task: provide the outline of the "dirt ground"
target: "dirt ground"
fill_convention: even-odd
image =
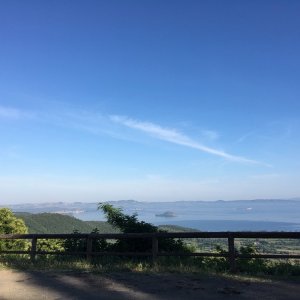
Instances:
[[[151,274],[127,272],[114,272],[107,274],[96,274],[80,272],[44,272],[38,271],[30,272],[26,272],[11,270],[0,270],[0,300],[17,300],[22,299],[35,300],[49,299],[53,300],[74,299],[120,299],[124,300],[135,299],[157,299],[161,300],[170,299],[259,299],[267,300],[270,299],[274,300],[278,299],[300,299],[300,282],[292,281],[254,281],[250,279],[228,278],[218,276],[192,275],[170,274]]]

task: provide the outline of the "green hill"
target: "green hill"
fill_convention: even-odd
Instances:
[[[33,214],[25,212],[23,213],[16,213],[17,216],[23,219],[25,223],[29,230],[29,233],[73,233],[74,230],[77,230],[82,233],[90,233],[93,229],[97,228],[100,233],[115,233],[119,231],[106,222],[102,221],[83,221],[71,216],[54,213],[43,213]],[[195,230],[191,229],[173,225],[162,225],[158,228],[171,232],[176,232],[193,231]]]
[[[74,230],[77,230],[82,233],[90,233],[93,229],[97,228],[100,233],[113,233],[118,231],[106,222],[100,221],[83,221],[71,216],[54,213],[41,213],[37,214],[21,213],[17,213],[18,217],[22,218],[29,230],[29,233],[73,233]]]
[[[191,228],[184,227],[176,225],[159,225],[158,227],[162,230],[164,230],[170,232],[194,232],[199,231],[199,230]]]

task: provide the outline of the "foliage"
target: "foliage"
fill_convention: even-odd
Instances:
[[[170,232],[198,232],[199,230],[191,228],[179,226],[180,225],[173,225],[169,224],[167,225],[159,225],[158,228],[165,231]]]
[[[138,258],[113,257],[109,256],[97,257],[90,263],[84,258],[61,256],[50,256],[46,259],[38,259],[33,265],[27,257],[9,255],[0,257],[0,268],[8,268],[19,269],[28,271],[43,270],[62,270],[96,272],[96,273],[117,271],[138,272],[180,273],[191,274],[205,274],[209,276],[216,274],[228,275],[228,268],[222,268],[223,264],[215,258],[187,257],[182,258],[176,257],[159,257],[157,263],[153,266],[149,261]],[[296,280],[300,280],[300,261],[286,260],[281,261],[267,260],[263,270],[250,270],[246,272],[240,272],[237,276],[242,279],[246,274],[247,278],[255,278],[251,276],[259,276],[255,279],[259,279],[275,278],[287,278]]]
[[[112,233],[117,231],[113,227],[106,222],[98,221],[83,221],[71,216],[55,213],[43,213],[35,214],[23,213],[19,213],[18,216],[23,219],[30,233],[71,233],[75,230],[84,233],[89,233],[95,228],[99,229],[99,233]]]
[[[208,270],[214,270],[218,272],[224,272],[228,270],[229,266],[227,258],[223,257],[206,257],[203,262],[203,268],[204,268]],[[219,254],[226,255],[228,251],[223,249],[222,245],[216,244],[218,245],[215,245],[215,252]]]
[[[85,252],[87,246],[86,239],[81,239],[73,238],[71,239],[66,239],[63,244],[65,251],[70,252]],[[92,251],[95,252],[107,251],[109,245],[107,241],[104,239],[94,239],[93,242],[92,247]],[[91,233],[95,234],[99,233],[99,231],[97,228],[93,229]],[[79,231],[75,230],[74,233],[75,234],[79,233]]]
[[[29,233],[72,233],[76,230],[82,233],[88,233],[97,228],[99,233],[118,233],[121,231],[116,227],[114,227],[105,221],[83,221],[74,217],[67,215],[55,213],[17,213],[16,216],[24,221],[28,229]],[[159,225],[158,228],[170,232],[180,232],[197,231],[197,230],[180,226],[172,225]]]
[[[26,224],[33,224],[33,228],[38,228],[40,233],[63,233],[62,228],[67,227],[67,233],[73,232],[78,234],[80,230],[84,232],[99,233],[117,232],[132,233],[146,232],[150,233],[171,231],[190,231],[190,229],[165,224],[163,228],[138,220],[137,215],[126,215],[119,209],[107,204],[100,204],[99,208],[103,210],[109,222],[85,222],[66,215],[52,214],[27,214]],[[229,267],[227,259],[223,257],[191,257],[187,258],[179,257],[160,257],[155,267],[158,271],[185,272],[196,272],[200,271],[211,272],[228,272]],[[236,258],[238,272],[254,275],[300,276],[300,261],[286,260],[277,261],[255,258]],[[186,239],[185,244],[179,239],[159,239],[159,251],[175,252],[192,251],[204,251],[209,252],[214,247],[212,251],[223,254],[227,253],[227,239],[201,239]],[[244,255],[251,255],[265,252],[270,253],[298,253],[300,240],[284,240],[276,239],[272,240],[258,239],[251,245],[247,239],[236,239],[237,253]],[[142,239],[120,240],[114,242],[96,238],[93,242],[93,252],[109,251],[150,252],[152,247],[151,239]],[[127,270],[148,270],[152,268],[148,261],[138,258],[112,257],[98,257],[93,260],[93,270],[109,270],[116,268]],[[37,251],[86,251],[86,239],[53,240],[38,239]],[[27,228],[23,221],[15,216],[9,209],[4,208],[0,210],[0,234],[15,233],[28,233]],[[81,268],[92,268],[88,262],[78,261],[78,258],[47,255],[38,258],[48,258],[38,260],[45,268],[52,263],[61,267],[66,266],[70,263]],[[26,250],[30,249],[30,244],[23,240],[0,240],[0,250]],[[2,262],[12,264],[17,260],[27,265],[28,261],[23,261],[21,256],[8,255],[0,257]],[[73,230],[78,226],[79,230]],[[198,249],[190,249],[194,246]]]
[[[238,270],[245,272],[252,270],[256,270],[257,272],[264,269],[266,265],[266,260],[265,260],[258,258],[240,258],[242,259],[237,259],[237,264]],[[253,255],[260,254],[255,246],[256,245],[246,245],[248,246],[243,246],[236,252],[239,254],[247,256],[248,255]]]
[[[6,208],[1,208],[0,211],[0,234],[24,234],[28,233],[28,229],[25,225],[23,220],[16,217],[10,209]],[[27,250],[28,247],[28,243],[24,240],[0,240],[0,250],[4,251],[7,250]]]
[[[44,251],[55,252],[64,251],[64,241],[63,241],[60,239],[38,239],[37,242],[37,251]],[[45,255],[41,256],[44,257],[44,256]]]
[[[86,249],[86,240],[84,239],[73,238],[69,238],[64,241],[64,247],[65,251],[70,252],[81,251],[85,251]],[[75,234],[79,233],[79,231],[75,229],[73,233]]]
[[[111,205],[106,203],[102,204],[100,203],[98,208],[102,210],[107,218],[107,222],[124,233],[145,233],[166,232],[151,224],[143,221],[138,221],[137,214],[129,215],[124,214],[120,208],[116,208]],[[152,243],[151,239],[147,238],[144,239],[140,238],[138,239],[129,239],[119,240],[115,243],[110,246],[113,250],[117,251],[140,252],[147,252],[151,251],[152,247]],[[159,249],[161,252],[165,251],[170,252],[175,251],[186,252],[190,251],[188,249],[182,241],[182,240],[168,238],[159,239]]]

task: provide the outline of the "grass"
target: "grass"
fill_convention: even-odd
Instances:
[[[154,266],[149,259],[112,257],[102,257],[96,258],[89,262],[83,258],[71,257],[59,257],[51,256],[45,257],[39,256],[34,263],[31,262],[28,255],[2,255],[0,258],[0,269],[13,269],[25,271],[48,271],[106,273],[113,272],[132,272],[155,273],[169,273],[188,274],[200,276],[204,274],[209,275],[218,275],[237,278],[255,278],[258,280],[264,280],[280,278],[300,280],[300,265],[299,261],[282,261],[266,260],[262,263],[254,260],[249,260],[248,264],[244,262],[238,266],[241,271],[237,274],[229,274],[226,260],[222,258],[208,258],[190,257],[186,258],[170,257],[160,257]]]

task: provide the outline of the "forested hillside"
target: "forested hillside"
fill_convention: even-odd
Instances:
[[[97,228],[100,233],[114,233],[119,231],[106,222],[102,221],[83,221],[71,216],[54,213],[41,213],[37,214],[23,213],[18,213],[16,214],[19,218],[23,219],[30,233],[73,233],[74,230],[77,230],[82,233],[90,233],[93,229]],[[158,227],[164,230],[173,232],[188,231],[196,231],[193,229],[191,229],[173,225],[162,225]]]
[[[110,233],[117,232],[117,229],[114,228],[106,222],[100,221],[83,221],[75,218],[71,216],[54,213],[44,213],[36,214],[22,213],[18,213],[17,216],[23,219],[25,223],[29,230],[29,233],[72,233],[75,229],[82,233],[90,233],[93,229],[97,228],[100,233]]]

